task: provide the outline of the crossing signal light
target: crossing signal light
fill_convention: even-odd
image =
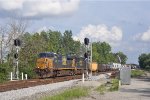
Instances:
[[[84,44],[87,45],[89,44],[89,39],[87,38],[84,39]]]
[[[14,56],[15,59],[18,59],[18,53],[15,53]]]
[[[19,39],[15,39],[14,42],[15,47],[16,46],[20,46],[21,45],[21,41]]]
[[[85,53],[84,56],[86,58],[88,58],[88,53]]]

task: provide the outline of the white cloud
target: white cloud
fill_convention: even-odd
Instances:
[[[23,7],[24,0],[0,0],[0,9],[7,10],[7,11],[11,10],[20,9]]]
[[[0,0],[0,10],[2,10],[10,12],[14,12],[14,10],[15,10],[17,14],[22,16],[25,17],[41,17],[56,16],[60,15],[69,14],[73,12],[78,9],[78,8],[80,1],[81,0]]]
[[[103,25],[96,25],[98,26],[93,25],[89,25],[85,27],[83,27],[80,32],[80,33],[75,36],[74,37],[75,41],[76,40],[80,39],[78,40],[83,41],[85,37],[89,37],[88,38],[93,41],[98,41],[105,42],[103,41],[110,43],[112,45],[116,45],[118,42],[122,40],[122,34],[123,34],[121,29],[119,27],[115,26],[114,26],[109,30],[107,26],[102,24]]]
[[[143,42],[150,42],[150,27],[146,32],[137,34],[134,38],[134,40],[139,40]]]
[[[48,26],[44,26],[38,29],[37,30],[36,32],[41,33],[39,32],[51,30],[55,31],[55,28],[52,26],[46,27]]]

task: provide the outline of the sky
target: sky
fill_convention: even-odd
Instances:
[[[21,18],[29,20],[30,24],[26,31],[33,32],[38,32],[44,30],[49,30],[47,29],[55,30],[63,32],[66,30],[72,30],[73,34],[73,38],[82,42],[85,37],[89,38],[91,42],[101,41],[101,42],[105,41],[109,43],[112,47],[112,51],[115,52],[121,51],[126,54],[128,58],[127,63],[134,63],[138,64],[138,58],[141,53],[150,53],[150,0],[93,0],[0,0],[0,25],[4,25],[8,20],[10,18],[17,18],[15,19]]]

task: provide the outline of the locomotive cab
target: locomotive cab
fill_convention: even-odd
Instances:
[[[48,68],[49,69],[53,67],[53,62],[55,54],[50,52],[51,53],[40,53],[38,57],[36,65],[38,69],[44,69]]]

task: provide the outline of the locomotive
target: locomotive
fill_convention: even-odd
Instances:
[[[39,53],[38,59],[37,59],[35,71],[39,77],[43,78],[48,77],[53,77],[65,75],[71,75],[82,74],[83,70],[85,67],[85,62],[83,57],[78,57],[73,55],[69,55],[63,56],[65,55],[58,54],[51,52],[42,52],[44,53]]]
[[[90,71],[97,72],[101,72],[110,71],[111,69],[109,64],[97,64],[96,62],[88,63],[86,59],[82,57],[78,57],[74,55],[64,55],[58,54],[51,52],[42,52],[44,53],[39,53],[38,58],[36,62],[36,66],[35,71],[37,75],[41,78],[54,77],[68,75],[75,75],[85,73],[87,71],[92,72]]]

